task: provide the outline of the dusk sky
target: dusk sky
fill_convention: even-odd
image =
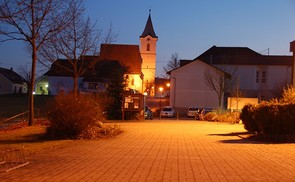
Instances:
[[[193,59],[214,45],[228,47],[248,47],[259,53],[267,54],[269,49],[269,55],[292,55],[289,51],[289,43],[295,39],[295,0],[224,0],[208,0],[204,1],[196,0],[184,0],[186,1],[172,0],[167,1],[161,0],[127,0],[123,1],[107,0],[86,0],[86,8],[89,16],[92,20],[97,22],[97,27],[105,30],[112,24],[114,32],[118,33],[118,39],[116,44],[134,44],[139,45],[139,37],[142,33],[146,23],[150,9],[154,29],[158,37],[157,48],[157,76],[163,76],[163,66],[167,64],[173,53],[177,53],[181,59]],[[23,64],[30,63],[29,54],[22,50],[26,47],[21,43],[16,41],[10,42],[0,43],[0,67],[8,68]]]

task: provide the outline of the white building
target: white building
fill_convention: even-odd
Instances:
[[[25,79],[15,72],[14,72],[12,68],[9,69],[3,68],[0,67],[0,95],[7,94],[27,93],[27,87]]]
[[[231,76],[231,81],[227,82],[227,87],[223,95],[223,108],[227,105],[226,101],[228,96],[235,96],[235,92],[237,89],[242,97],[257,98],[260,100],[267,100],[278,96],[284,86],[292,82],[292,69],[293,61],[292,56],[284,56],[262,55],[246,47],[219,47],[213,46],[202,54],[190,62],[171,72],[171,85],[176,81],[176,86],[174,90],[172,85],[171,88],[170,104],[176,108],[182,108],[194,106],[199,107],[203,107],[216,108],[216,101],[214,101],[218,95],[210,90],[204,82],[204,72],[206,72],[204,65],[210,65],[223,71]],[[201,96],[198,101],[195,95],[198,91]],[[205,63],[207,64],[201,64],[201,62]]]

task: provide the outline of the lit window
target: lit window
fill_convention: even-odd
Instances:
[[[256,71],[256,83],[259,83],[259,71]]]
[[[98,84],[96,83],[89,83],[88,85],[88,89],[93,89],[91,90],[98,89]]]
[[[147,51],[150,51],[150,44],[148,42],[147,47]]]

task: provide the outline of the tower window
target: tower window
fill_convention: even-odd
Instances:
[[[150,44],[148,42],[146,51],[150,51]]]

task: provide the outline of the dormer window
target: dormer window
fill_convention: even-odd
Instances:
[[[150,44],[148,42],[146,51],[150,51]]]

